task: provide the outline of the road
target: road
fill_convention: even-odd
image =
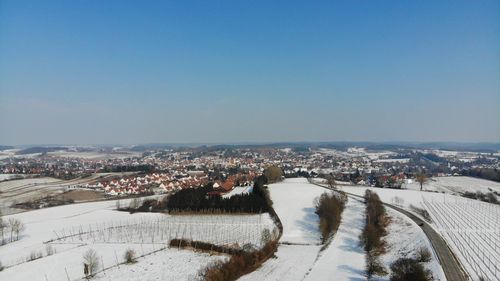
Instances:
[[[387,203],[383,203],[384,205],[405,215],[411,219],[420,226],[428,238],[432,245],[437,255],[446,277],[448,281],[465,281],[469,280],[466,273],[465,273],[456,257],[446,243],[442,237],[426,222],[421,219],[417,216],[412,213],[401,208]],[[361,196],[346,192],[347,196],[364,199]],[[329,189],[329,188],[316,183],[310,182],[313,184]]]

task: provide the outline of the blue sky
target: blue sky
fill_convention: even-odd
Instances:
[[[104,143],[294,141],[500,141],[500,1],[80,1],[0,1],[0,144],[66,143],[77,144]]]

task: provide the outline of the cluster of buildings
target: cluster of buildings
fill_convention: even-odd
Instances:
[[[107,194],[113,196],[121,196],[143,194],[163,194],[173,192],[179,190],[204,186],[212,182],[215,191],[221,194],[229,192],[236,186],[247,186],[252,184],[257,173],[240,173],[229,175],[217,180],[211,179],[207,174],[202,171],[192,171],[185,174],[155,173],[140,175],[129,175],[107,180],[99,180],[74,187],[79,188],[84,188],[98,190],[102,190]]]
[[[261,174],[267,166],[274,165],[281,167],[286,177],[332,175],[340,182],[348,182],[357,184],[396,188],[415,177],[419,170],[434,176],[459,174],[462,170],[477,167],[500,168],[500,154],[491,154],[409,149],[403,150],[372,150],[361,147],[350,147],[342,149],[310,146],[297,147],[263,146],[221,146],[219,147],[207,147],[151,150],[140,153],[134,152],[123,152],[119,154],[100,154],[95,151],[69,154],[64,152],[25,157],[21,156],[0,158],[0,171],[9,174],[33,174],[67,179],[80,178],[97,173],[112,174],[118,172],[130,172],[126,175],[121,174],[111,179],[98,180],[81,187],[105,190],[106,194],[115,195],[165,193],[188,188],[195,188],[212,182],[219,193],[226,193],[236,186],[249,185],[257,175]]]

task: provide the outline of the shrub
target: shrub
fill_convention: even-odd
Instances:
[[[55,250],[53,246],[49,244],[47,244],[46,247],[46,255],[49,256],[53,255],[55,252]]]
[[[42,252],[32,251],[30,254],[29,258],[28,256],[28,261],[31,261],[42,258],[43,256]]]
[[[367,253],[366,264],[366,275],[369,280],[374,274],[379,275],[383,275],[387,274],[383,265],[379,262],[378,257],[384,250],[384,242],[382,238],[386,233],[385,227],[387,226],[388,222],[385,209],[377,194],[366,189],[365,196],[366,208],[365,212],[366,218],[366,224],[360,236],[361,243],[364,247],[364,249]]]
[[[124,255],[124,260],[125,258],[126,263],[134,263],[136,258],[136,254],[134,250],[132,249],[127,249]]]
[[[3,271],[4,268],[0,260],[0,271]]]
[[[7,230],[8,224],[3,220],[1,210],[0,213],[0,245],[3,245],[4,241],[4,234]]]
[[[490,203],[496,204],[500,204],[499,203],[494,193],[490,192],[488,193],[487,193],[484,200],[483,201]]]
[[[268,228],[267,230],[267,228],[263,230],[261,234],[261,240],[263,244],[266,244],[272,240],[271,233]]]
[[[373,275],[376,275],[383,276],[387,274],[387,272],[384,267],[379,260],[377,256],[371,253],[367,253],[366,258],[366,273],[367,279],[371,279]]]
[[[283,176],[283,172],[281,168],[276,166],[269,166],[263,171],[263,175],[268,179],[269,183],[273,183],[277,182],[281,180]]]
[[[245,252],[231,256],[231,258],[224,262],[220,261],[210,264],[202,273],[204,281],[223,281],[236,280],[243,275],[252,271],[274,254],[277,249],[277,241],[271,241],[264,246],[261,250],[252,252]]]
[[[129,211],[132,212],[137,209],[141,206],[141,200],[138,198],[134,198],[130,201],[129,206]]]
[[[385,209],[377,194],[367,189],[365,193],[366,209],[366,223],[362,233],[360,239],[364,247],[365,251],[369,252],[376,251],[379,253],[383,252],[384,243],[381,238],[387,234],[385,228],[388,222]]]
[[[373,224],[366,224],[366,225],[360,238],[362,243],[364,246],[364,250],[368,252],[378,248],[382,246],[381,234]]]
[[[431,223],[432,221],[430,215],[427,210],[420,208],[416,206],[410,204],[410,209],[423,217],[426,221]]]
[[[25,229],[25,225],[18,219],[14,218],[10,218],[8,222],[8,226],[10,227],[10,241],[19,240],[19,237]],[[15,238],[14,236],[15,234]]]
[[[427,281],[432,280],[432,277],[430,271],[424,269],[423,265],[416,260],[411,258],[400,258],[393,263],[390,267],[392,272],[390,277],[390,281]]]
[[[86,267],[87,267],[86,276],[92,276],[97,272],[98,268],[98,256],[96,251],[92,249],[88,249],[83,256],[83,260]]]
[[[322,237],[322,242],[325,243],[333,233],[337,230],[341,220],[341,215],[344,209],[347,199],[344,194],[340,193],[324,193],[316,200],[315,205],[316,213],[320,218],[319,222],[319,226]]]
[[[416,260],[419,262],[429,262],[431,259],[431,252],[425,247],[421,247],[418,251],[416,256]]]

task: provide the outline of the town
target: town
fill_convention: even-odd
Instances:
[[[28,0],[0,0],[0,281],[497,281],[500,277],[500,0],[344,1],[340,0],[290,1],[248,1]]]
[[[135,147],[125,148],[86,148],[72,147],[38,148],[43,152],[29,153],[38,150],[7,149],[0,152],[0,169],[4,178],[49,176],[65,180],[87,177],[92,174],[125,172],[129,175],[112,177],[104,180],[97,179],[84,184],[72,184],[68,188],[84,188],[102,191],[111,196],[118,196],[134,194],[162,194],[181,189],[201,187],[212,181],[222,193],[230,192],[234,187],[251,185],[256,175],[261,173],[269,164],[279,166],[283,171],[285,177],[312,177],[331,175],[340,183],[391,188],[402,188],[406,185],[415,181],[417,173],[422,172],[431,177],[481,175],[486,179],[499,180],[498,170],[500,166],[500,153],[493,151],[455,151],[435,149],[421,149],[394,145],[384,147],[372,145],[366,147],[329,144],[324,145],[306,144],[287,146],[283,144],[270,145],[244,146],[187,147],[160,149]]]
[[[0,154],[0,193],[1,251],[16,250],[8,257],[2,253],[0,272],[9,279],[22,280],[34,275],[32,264],[49,262],[52,256],[66,258],[65,269],[48,272],[50,280],[81,278],[124,278],[121,266],[148,271],[147,279],[168,275],[156,263],[173,258],[178,259],[168,276],[188,280],[235,280],[259,280],[289,276],[294,280],[308,271],[312,280],[326,280],[330,262],[340,263],[335,257],[339,252],[349,257],[345,262],[365,269],[362,276],[381,278],[391,271],[391,280],[419,271],[420,280],[465,280],[466,276],[494,280],[499,261],[497,248],[484,248],[485,242],[498,243],[498,223],[496,216],[500,210],[500,152],[497,146],[454,149],[448,145],[363,143],[275,143],[271,144],[179,146],[167,145],[144,145],[123,147],[85,146],[2,147]],[[195,268],[179,268],[185,259],[197,259]],[[299,261],[305,265],[288,272],[286,268]],[[19,251],[18,245],[24,241],[34,245]],[[341,265],[336,274],[351,276],[352,272],[344,271]],[[13,275],[17,267],[27,268],[22,275]],[[465,245],[471,238],[478,241],[475,247]],[[452,266],[444,269],[439,261],[451,262]],[[125,253],[122,262],[117,258],[117,250]],[[457,224],[461,227],[450,231],[450,224]],[[411,239],[409,244],[401,243],[401,239]],[[80,272],[81,255],[85,269]],[[348,243],[352,248],[343,248],[341,243]],[[360,241],[353,240],[351,231]],[[50,221],[65,223],[53,225]],[[67,247],[76,243],[78,248]]]

